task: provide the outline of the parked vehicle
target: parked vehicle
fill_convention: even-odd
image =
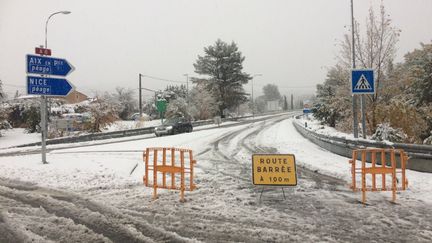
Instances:
[[[136,121],[139,120],[140,116],[140,113],[133,113],[135,114],[131,115],[130,120]],[[142,120],[147,121],[151,120],[149,115],[148,115],[144,113],[143,112],[142,117],[141,115]]]
[[[169,135],[173,135],[179,133],[188,132],[192,132],[193,128],[192,123],[187,119],[183,117],[179,117],[177,118],[170,118],[166,120],[165,121],[162,125],[155,128],[155,134],[156,136]]]
[[[92,118],[91,114],[89,113],[66,113],[61,115],[62,118],[65,119],[71,120],[75,122],[81,123],[90,121]]]

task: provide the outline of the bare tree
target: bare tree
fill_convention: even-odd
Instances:
[[[204,120],[209,119],[216,115],[218,111],[218,104],[215,97],[208,91],[203,83],[198,82],[196,86],[191,90],[190,95],[190,112],[192,116],[196,119]]]
[[[115,107],[111,103],[107,101],[106,95],[96,96],[96,99],[90,104],[88,109],[91,115],[91,120],[84,125],[85,129],[91,132],[101,132],[101,129],[119,119],[118,118],[117,113]]]
[[[383,81],[385,81],[388,69],[392,67],[392,62],[394,58],[396,50],[396,45],[399,39],[400,31],[398,28],[394,27],[391,20],[388,16],[383,5],[381,5],[379,15],[376,15],[372,7],[369,10],[369,14],[366,20],[365,36],[360,33],[360,25],[357,21],[355,24],[355,44],[356,54],[355,58],[358,65],[357,68],[369,68],[375,70],[375,94],[371,95],[367,95],[370,107],[366,116],[370,131],[375,132],[377,124],[376,114],[377,110],[377,104],[380,99],[381,92],[383,88]],[[339,57],[340,63],[348,69],[350,68],[352,51],[351,39],[349,34],[345,34],[342,44],[342,50]]]
[[[136,100],[133,98],[135,97],[134,90],[121,87],[116,87],[116,92],[113,96],[115,97],[118,107],[118,114],[121,119],[125,120],[134,112]]]

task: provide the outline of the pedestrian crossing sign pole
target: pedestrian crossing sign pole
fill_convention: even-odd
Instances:
[[[352,94],[373,94],[375,93],[374,72],[372,69],[353,69],[351,73],[352,90]]]
[[[354,100],[355,95],[360,95],[361,99],[361,103],[362,125],[362,130],[363,138],[367,139],[366,138],[366,129],[365,108],[366,104],[364,94],[374,94],[375,92],[374,73],[374,69],[352,69],[351,76],[351,82],[352,84],[351,89]]]

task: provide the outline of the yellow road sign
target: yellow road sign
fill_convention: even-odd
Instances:
[[[295,156],[292,154],[254,154],[252,157],[252,169],[253,185],[262,185],[285,186],[297,186],[297,177],[295,160]]]

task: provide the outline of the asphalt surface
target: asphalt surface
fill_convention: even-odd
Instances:
[[[249,126],[234,131],[221,134],[218,138],[205,145],[195,156],[196,160],[207,163],[198,163],[198,167],[206,176],[197,177],[198,189],[187,194],[187,203],[174,203],[178,198],[178,193],[166,193],[163,198],[151,202],[151,195],[142,195],[142,186],[130,185],[113,189],[102,188],[89,191],[73,192],[56,190],[18,181],[11,181],[0,178],[0,242],[192,242],[196,241],[211,242],[287,242],[292,241],[319,242],[432,242],[432,213],[430,206],[414,199],[397,204],[391,203],[387,200],[371,205],[363,205],[358,201],[359,195],[353,194],[348,188],[345,181],[298,166],[298,185],[293,188],[265,188],[253,186],[251,182],[250,156],[254,153],[272,153],[277,152],[275,148],[261,146],[255,139],[258,135],[289,116],[284,116],[253,123]]]

